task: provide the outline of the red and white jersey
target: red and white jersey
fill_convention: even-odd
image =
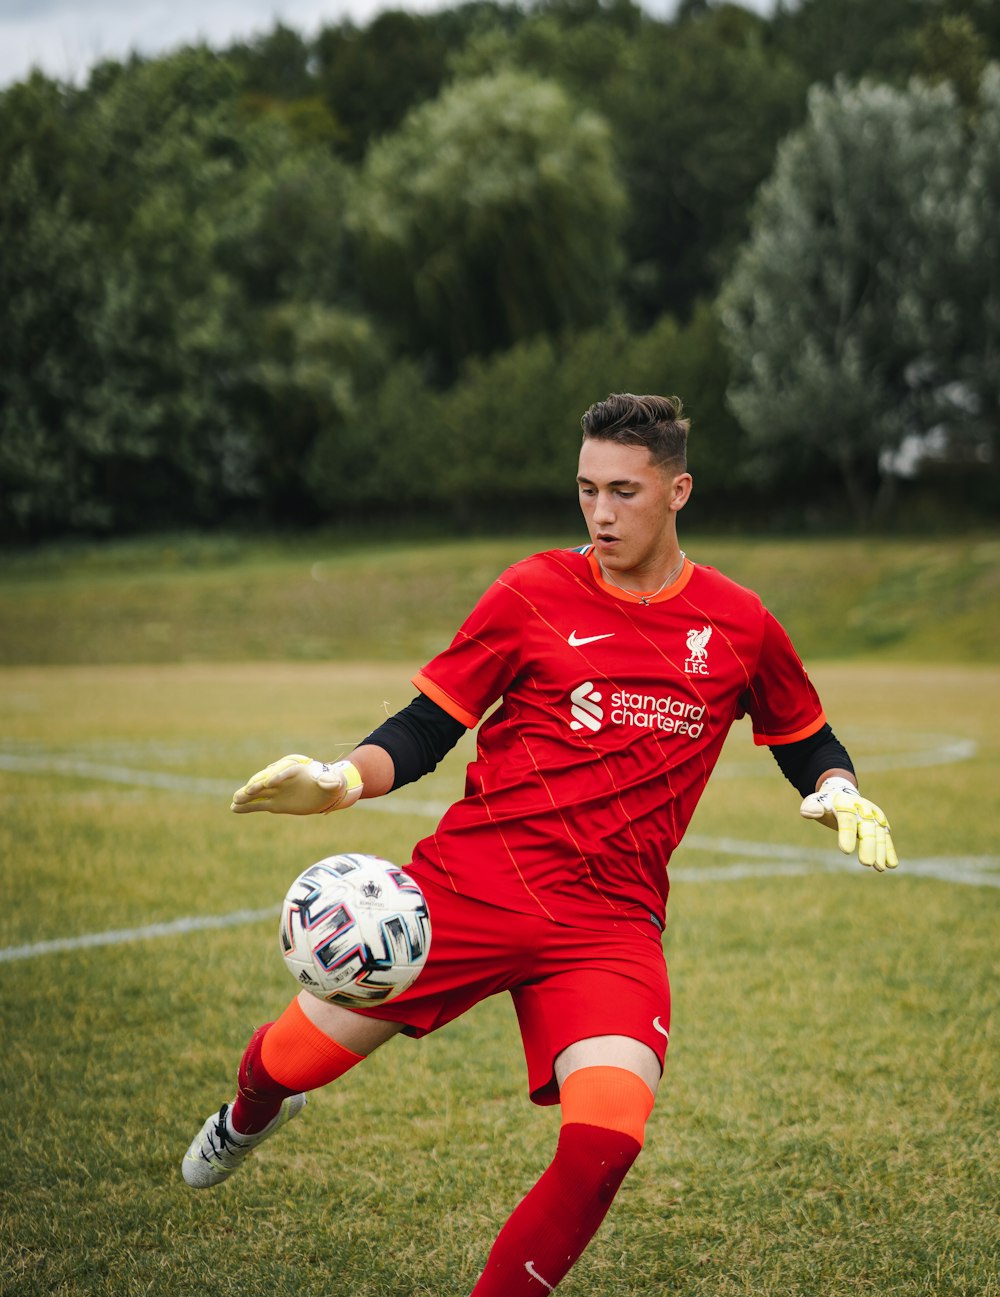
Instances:
[[[541,913],[568,925],[591,926],[605,917],[663,924],[668,890],[667,864],[688,825],[734,720],[749,714],[757,744],[789,743],[815,733],[825,722],[819,700],[785,631],[754,594],[712,569],[686,560],[677,581],[645,602],[605,582],[590,548],[541,553],[513,565],[487,590],[450,645],[413,678],[418,689],[471,729],[499,699],[503,700],[479,728],[476,759],[468,767],[465,797],[446,812],[436,831],[415,848],[414,867],[461,893],[516,912]]]

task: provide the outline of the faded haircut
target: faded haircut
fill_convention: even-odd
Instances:
[[[617,393],[592,405],[581,418],[584,439],[595,439],[648,448],[654,463],[678,474],[686,469],[686,450],[690,421],[683,416],[683,405],[679,397]]]

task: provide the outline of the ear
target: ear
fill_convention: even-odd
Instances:
[[[670,499],[669,506],[672,512],[676,512],[683,508],[690,497],[693,486],[693,480],[690,473],[685,472],[673,477],[670,488]]]

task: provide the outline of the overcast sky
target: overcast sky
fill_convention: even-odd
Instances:
[[[184,44],[204,42],[216,49],[270,30],[277,19],[308,36],[320,27],[349,17],[362,26],[376,13],[386,8],[427,11],[450,6],[449,0],[301,0],[0,0],[0,87],[25,78],[35,66],[51,77],[78,83],[86,79],[89,69],[102,58],[123,59],[133,51],[146,55],[162,53]],[[671,14],[677,0],[646,0],[650,13]],[[746,7],[770,13],[772,0],[739,0]]]

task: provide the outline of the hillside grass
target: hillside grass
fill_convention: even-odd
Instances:
[[[423,660],[442,648],[484,588],[508,564],[539,549],[581,543],[583,533],[498,539],[364,543],[319,537],[277,541],[182,537],[99,546],[47,547],[41,551],[7,555],[0,572],[0,664],[157,663],[273,660]],[[985,535],[944,540],[789,540],[682,537],[692,559],[713,565],[756,590],[790,630],[803,657],[995,663],[1000,656],[1000,536]]]

